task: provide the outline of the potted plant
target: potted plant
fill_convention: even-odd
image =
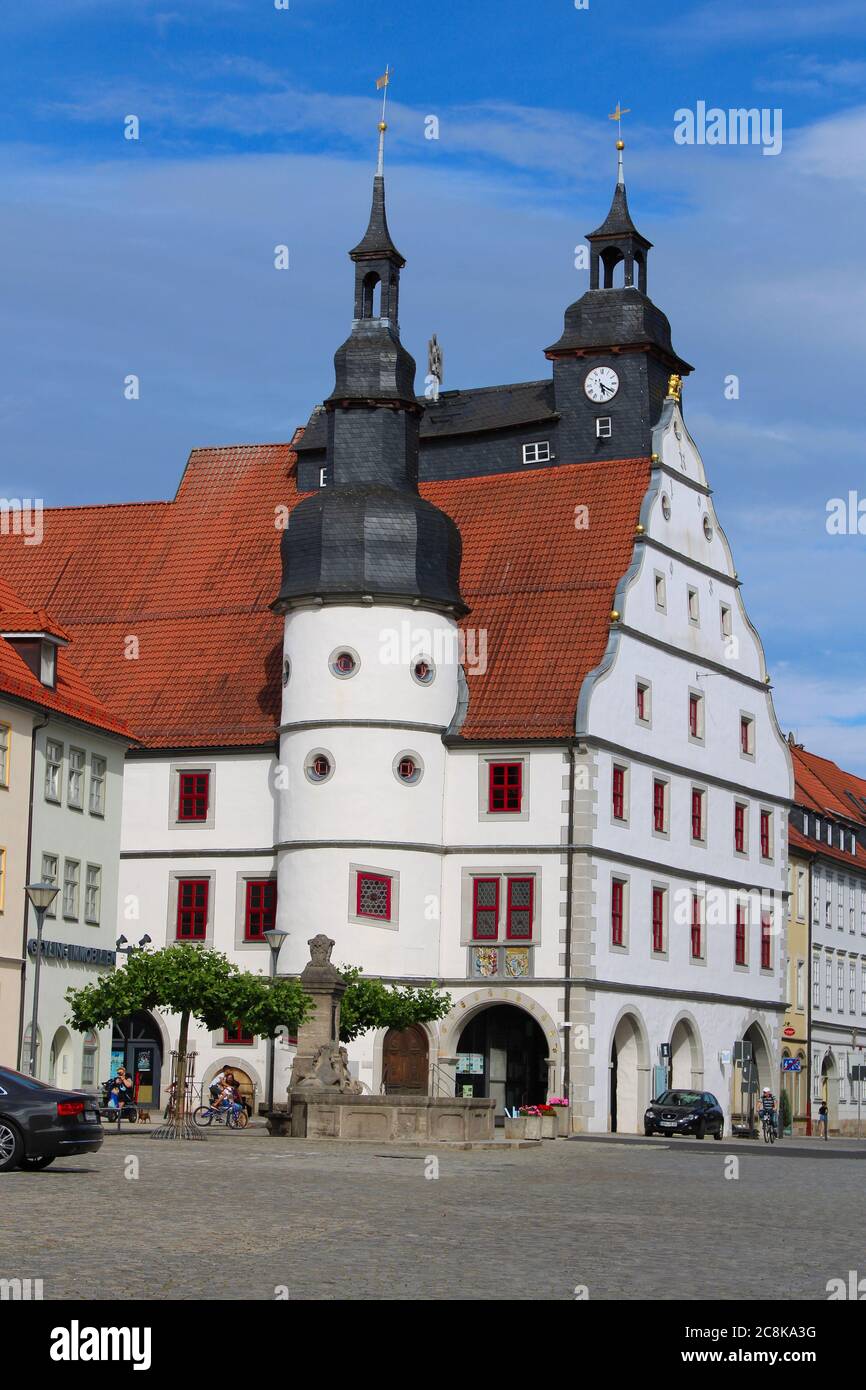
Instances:
[[[523,1133],[521,1137],[534,1140],[539,1140],[543,1137],[542,1132],[542,1118],[539,1106],[528,1105],[519,1107],[519,1116],[523,1124]]]
[[[567,1137],[569,1130],[569,1103],[567,1097],[557,1096],[553,1096],[548,1099],[548,1105],[554,1110],[557,1124],[557,1133],[558,1137]]]

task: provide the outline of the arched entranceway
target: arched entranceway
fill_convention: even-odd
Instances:
[[[700,1047],[694,1027],[688,1019],[681,1018],[674,1027],[671,1037],[671,1087],[685,1089],[703,1089],[703,1072],[700,1057]]]
[[[429,1063],[429,1046],[426,1031],[417,1024],[401,1030],[389,1029],[383,1041],[382,1088],[385,1094],[405,1094],[426,1095],[428,1091]]]
[[[457,1048],[456,1095],[491,1096],[496,1102],[496,1119],[503,1119],[506,1106],[510,1110],[522,1105],[544,1103],[547,1099],[548,1071],[548,1044],[542,1029],[530,1014],[512,1004],[494,1004],[478,1012],[461,1032]]]
[[[136,1082],[138,1104],[146,1108],[157,1107],[159,1103],[162,1062],[162,1037],[158,1024],[150,1013],[141,1010],[130,1017],[114,1021],[112,1041],[111,1074],[115,1076],[118,1066],[123,1065]]]
[[[731,1106],[733,1128],[754,1129],[757,1098],[764,1087],[769,1087],[776,1095],[778,1083],[776,1069],[772,1066],[770,1052],[764,1033],[757,1023],[752,1023],[744,1032],[740,1041],[742,1056],[737,1059],[733,1068],[731,1082],[732,1087]]]
[[[61,1027],[56,1031],[50,1047],[49,1080],[54,1087],[70,1089],[73,1087],[73,1064],[74,1052],[71,1036],[67,1028]]]
[[[647,1058],[643,1035],[639,1021],[632,1013],[625,1013],[618,1022],[612,1038],[609,1069],[610,1075],[609,1127],[612,1132],[637,1133],[643,1131],[642,1119],[647,1097],[642,1094],[644,1081],[648,1071]]]

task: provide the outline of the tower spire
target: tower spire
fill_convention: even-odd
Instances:
[[[622,108],[618,99],[615,111],[609,114],[608,118],[617,121],[618,127],[618,137],[616,143],[616,148],[618,153],[617,170],[617,185],[624,188],[623,151],[625,147],[622,135],[622,117],[630,112],[631,108]]]
[[[386,65],[385,73],[376,81],[377,90],[383,91],[381,119],[378,126],[379,136],[378,144],[377,177],[384,177],[384,154],[385,134],[387,130],[386,115],[386,107],[388,88],[391,76],[390,65]]]

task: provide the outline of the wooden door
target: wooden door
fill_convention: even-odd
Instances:
[[[385,1094],[409,1094],[426,1095],[428,1091],[428,1041],[426,1033],[421,1027],[414,1025],[404,1030],[390,1030],[386,1033],[383,1045],[383,1081]]]

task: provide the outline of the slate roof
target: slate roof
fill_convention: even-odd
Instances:
[[[540,381],[499,386],[441,392],[438,401],[433,402],[420,395],[415,399],[426,408],[421,420],[420,432],[422,443],[445,437],[498,430],[559,418],[555,408],[552,378]],[[299,453],[309,450],[324,450],[326,446],[326,416],[321,407],[316,407],[296,447]]]
[[[12,642],[0,637],[0,697],[6,695],[71,718],[104,731],[135,741],[128,724],[113,712],[94,692],[76,669],[65,648],[60,648],[57,653],[56,684],[54,690],[44,685],[31,670]],[[20,601],[6,580],[0,578],[0,630],[8,632],[47,631],[68,640],[63,630],[44,612],[35,612]],[[28,547],[26,554],[33,553]]]
[[[82,674],[103,699],[124,715],[149,748],[257,747],[275,742],[280,705],[282,621],[269,607],[280,587],[280,509],[297,504],[296,455],[289,444],[194,449],[174,501],[47,510],[41,547],[23,547],[17,537],[0,537],[0,562],[28,604],[49,606],[71,633]],[[482,740],[560,738],[572,735],[580,684],[605,653],[614,588],[631,561],[635,528],[650,472],[649,459],[634,459],[422,484],[420,493],[455,518],[463,538],[462,591],[471,610],[463,625],[487,633],[487,671],[468,677],[470,701],[462,736]],[[589,507],[589,529],[575,529],[575,506]]]

